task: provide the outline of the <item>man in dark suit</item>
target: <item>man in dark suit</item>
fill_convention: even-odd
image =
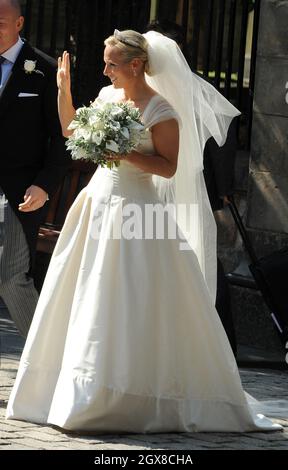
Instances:
[[[56,61],[33,48],[19,37],[24,21],[18,0],[0,0],[0,153],[0,295],[4,301],[18,329],[23,336],[27,335],[38,298],[31,275],[31,270],[35,253],[38,230],[43,214],[43,209],[47,200],[54,192],[68,168],[70,159],[65,147],[65,142],[61,132],[57,109]]]
[[[229,198],[233,193],[234,171],[234,165],[237,146],[237,118],[234,118],[229,128],[225,144],[220,148],[214,139],[210,137],[205,146],[203,160],[205,183],[212,210],[214,211],[223,209],[225,205],[229,204]],[[231,308],[229,285],[224,272],[223,266],[219,258],[217,258],[217,283],[216,308],[229,340],[230,344],[235,356],[237,353],[237,344]]]

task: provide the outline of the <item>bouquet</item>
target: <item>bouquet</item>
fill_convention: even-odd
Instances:
[[[101,166],[108,166],[111,170],[114,165],[119,167],[120,161],[110,161],[106,159],[107,156],[116,155],[126,155],[136,148],[140,142],[145,129],[140,119],[141,117],[139,109],[134,107],[129,102],[121,103],[104,103],[99,100],[97,100],[88,107],[82,107],[76,110],[76,114],[68,129],[73,130],[73,134],[69,137],[66,143],[67,147],[70,151],[74,160],[81,159],[99,164]]]

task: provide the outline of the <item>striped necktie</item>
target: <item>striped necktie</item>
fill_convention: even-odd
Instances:
[[[2,82],[2,64],[5,60],[6,59],[2,56],[0,56],[0,86]]]

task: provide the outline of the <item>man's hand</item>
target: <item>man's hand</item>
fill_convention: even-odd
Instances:
[[[38,186],[34,185],[31,185],[26,191],[25,195],[24,196],[24,202],[20,204],[19,205],[19,210],[23,212],[27,212],[34,211],[40,208],[44,205],[47,200],[47,194],[43,189]]]

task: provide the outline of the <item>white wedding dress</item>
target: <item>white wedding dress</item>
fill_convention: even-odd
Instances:
[[[112,233],[121,223],[121,210],[131,203],[143,209],[146,204],[160,203],[150,175],[122,161],[118,169],[98,168],[87,187],[79,194],[68,215],[53,255],[21,360],[18,373],[7,409],[7,418],[60,426],[65,429],[105,433],[114,432],[252,431],[282,429],[264,416],[253,412],[248,405],[231,349],[203,278],[197,258],[193,251],[180,251],[178,239],[126,239],[120,236],[113,238]],[[155,95],[141,116],[147,127],[161,120],[175,117],[174,111],[162,97]],[[148,156],[153,153],[153,144],[149,130],[139,150]],[[102,225],[99,238],[95,233],[100,207],[102,212]]]

